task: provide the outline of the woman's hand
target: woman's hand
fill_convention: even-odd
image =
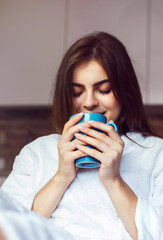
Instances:
[[[92,129],[83,127],[79,130],[87,135],[75,134],[78,139],[86,144],[94,146],[97,149],[93,149],[86,146],[81,145],[77,145],[77,148],[84,153],[93,157],[99,160],[101,164],[99,171],[99,177],[109,195],[116,210],[123,223],[127,230],[130,234],[133,239],[137,239],[137,230],[135,222],[135,212],[137,201],[137,197],[131,189],[123,180],[120,176],[119,170],[120,164],[121,159],[124,147],[124,143],[117,132],[116,132],[112,126],[98,122],[90,121],[89,124],[93,127],[100,130],[104,131],[106,133],[102,133]]]
[[[76,150],[76,144],[84,144],[83,142],[77,139],[73,140],[74,136],[74,134],[80,131],[78,127],[84,125],[88,127],[89,126],[88,122],[87,124],[77,124],[81,119],[83,115],[79,114],[75,116],[65,124],[61,138],[58,144],[59,164],[58,170],[56,173],[45,185],[36,195],[33,202],[32,209],[33,210],[37,212],[43,216],[47,218],[49,218],[57,206],[66,190],[76,176],[77,169],[74,164],[75,159],[85,155],[86,154],[78,150]]]
[[[85,146],[81,145],[77,145],[77,148],[82,152],[95,158],[101,162],[101,165],[99,171],[99,177],[100,179],[103,183],[114,180],[117,178],[120,178],[119,170],[120,162],[122,156],[124,145],[124,143],[117,132],[116,132],[112,126],[102,123],[94,121],[90,121],[89,124],[93,127],[97,129],[101,130],[106,133],[103,133],[99,132],[93,129],[92,129],[85,127],[79,127],[80,131],[88,135],[75,134],[76,138],[85,143],[86,144],[94,146],[96,149],[89,148]]]
[[[87,127],[91,126],[87,123],[83,123],[77,124],[82,118],[84,114],[78,114],[71,119],[65,124],[61,138],[58,144],[59,161],[59,165],[58,170],[56,173],[46,184],[36,195],[33,202],[32,209],[40,214],[45,217],[49,218],[57,206],[66,190],[76,176],[77,169],[74,163],[75,159],[86,155],[82,152],[76,149],[76,145],[80,144],[81,145],[86,144],[78,139],[73,139],[75,133],[79,132],[79,126]]]
[[[84,114],[80,113],[71,118],[65,125],[63,131],[61,138],[58,144],[59,160],[59,168],[57,174],[68,183],[71,183],[75,177],[76,176],[77,168],[74,163],[74,161],[78,158],[85,156],[85,152],[79,151],[76,147],[77,144],[81,145],[85,144],[80,140],[76,139],[73,139],[75,134],[79,132],[80,131],[79,127],[85,127],[89,128],[91,124],[87,123],[83,123],[77,124],[82,118]]]

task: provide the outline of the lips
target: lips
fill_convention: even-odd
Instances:
[[[91,111],[87,113],[95,113],[105,115],[106,111],[104,112],[95,112]],[[85,110],[85,112],[86,112],[86,111]]]
[[[103,115],[107,112],[95,112]]]
[[[104,115],[106,112],[92,112],[90,113],[95,113]]]

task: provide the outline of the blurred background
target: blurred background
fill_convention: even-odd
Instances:
[[[163,83],[162,79],[163,73],[163,1],[159,0],[50,0],[0,0],[0,184],[2,183],[11,170],[14,159],[24,145],[36,138],[42,135],[48,134],[54,131],[51,124],[50,113],[50,107],[52,99],[52,90],[54,86],[55,75],[63,55],[68,47],[81,36],[94,31],[106,31],[118,37],[125,45],[131,58],[137,74],[141,88],[144,102],[148,114],[155,129],[163,136],[163,93],[162,95]]]

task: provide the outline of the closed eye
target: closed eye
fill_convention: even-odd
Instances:
[[[81,92],[77,93],[73,93],[73,97],[78,97],[83,93]]]
[[[78,97],[82,94],[84,90],[84,86],[80,84],[76,83],[72,83],[72,96],[74,97]]]
[[[106,95],[110,93],[111,91],[111,89],[105,91],[99,90],[98,89],[99,93],[100,93],[104,95]]]

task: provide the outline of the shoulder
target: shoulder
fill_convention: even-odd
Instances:
[[[121,170],[123,174],[127,171],[128,176],[131,175],[131,180],[134,176],[138,177],[137,176],[143,181],[141,182],[146,181],[145,179],[149,180],[150,178],[154,179],[157,175],[160,175],[160,171],[162,171],[163,161],[163,139],[157,137],[151,136],[145,136],[140,133],[137,133],[133,132],[131,133],[127,133],[126,136],[122,136],[122,138],[125,144],[123,155],[123,160],[121,164]],[[134,178],[133,181],[134,183]]]
[[[61,135],[57,134],[51,134],[49,135],[43,136],[38,138],[30,143],[24,146],[25,147],[21,150],[20,154],[24,153],[25,152],[30,152],[28,151],[35,153],[44,152],[48,152],[53,149],[54,152],[55,148],[57,151],[57,145],[60,139]]]
[[[35,168],[35,170],[45,168],[51,166],[55,167],[57,166],[58,158],[58,152],[57,145],[60,139],[60,135],[56,134],[53,134],[49,135],[40,137],[28,144],[24,146],[20,152],[16,157],[14,162],[13,169],[19,171],[23,171],[28,168],[29,173],[32,172],[32,169]]]
[[[163,153],[163,139],[158,137],[150,136],[144,136],[143,134],[135,132],[130,132],[126,134],[126,136],[123,135],[122,138],[125,144],[125,148],[126,152],[130,151],[131,150],[139,150],[144,152],[148,152],[152,151],[153,152],[154,150],[155,154],[161,153],[159,152]],[[144,151],[145,150],[147,151]]]
[[[158,145],[163,146],[163,139],[158,137],[152,136],[144,136],[143,134],[135,132],[128,132],[125,137],[123,134],[122,138],[124,141],[124,142],[128,143],[132,141],[136,143],[145,147],[150,146],[154,146],[156,142]]]
[[[40,145],[51,144],[58,143],[61,137],[61,135],[57,134],[49,134],[51,135],[42,136],[36,139],[27,145],[28,146],[32,147]]]

